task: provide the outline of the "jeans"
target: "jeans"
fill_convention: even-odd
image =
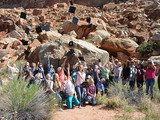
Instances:
[[[83,103],[84,93],[83,88],[79,86],[76,86],[77,97],[79,102],[80,102],[80,105],[82,101]]]
[[[118,77],[114,77],[113,79],[113,83],[114,82],[118,83],[119,81]]]
[[[152,79],[146,79],[146,92],[148,96],[149,92],[149,88],[150,89],[151,97],[153,97],[153,91],[155,82],[155,78],[150,78]]]
[[[90,96],[87,96],[87,99],[89,102],[90,103],[93,105],[96,105],[96,101],[92,99],[94,98]]]
[[[70,109],[72,109],[72,101],[73,103],[73,104],[78,105],[81,103],[79,101],[75,99],[74,94],[67,97],[67,107]]]

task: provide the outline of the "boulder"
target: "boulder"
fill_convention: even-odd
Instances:
[[[13,21],[14,20],[12,20],[8,18],[1,18],[0,21],[0,31],[10,32],[14,30],[15,30],[15,25]]]
[[[121,61],[122,63],[126,63],[127,61],[128,59],[129,61],[129,57],[125,54],[122,52],[118,52],[117,55],[117,59]]]
[[[122,52],[128,56],[133,56],[136,51],[136,50],[138,46],[138,44],[132,40],[128,38],[129,39],[122,39],[114,38],[110,38],[108,39],[104,39],[101,44],[101,48],[108,51],[109,52],[113,53],[113,54],[117,55],[117,52]]]
[[[155,63],[153,64],[157,64],[160,65],[160,56],[152,56],[147,60],[151,60]]]
[[[50,54],[51,56],[50,61],[51,59],[51,64],[53,64],[55,69],[58,67],[58,63],[59,59],[61,64],[63,61],[63,57],[65,53],[69,51],[70,48],[68,44],[71,40],[71,36],[67,35],[64,35],[60,38],[62,39],[58,39],[52,42],[43,44],[35,49],[30,55],[28,59],[28,60],[31,64],[33,62],[37,63],[39,60],[45,67],[46,69],[47,63],[47,58],[46,54]],[[89,64],[96,61],[97,59],[101,58],[103,63],[105,60],[109,61],[109,55],[107,51],[103,50],[100,49],[96,47],[92,44],[82,40],[79,40],[75,39],[74,42],[74,46],[71,48],[74,49],[76,55],[81,54],[83,55],[85,59],[88,64]],[[76,62],[77,61],[75,57],[70,57],[68,62],[73,66]]]
[[[87,38],[92,38],[96,36],[100,36],[102,39],[109,38],[111,36],[109,32],[104,30],[98,30],[94,32],[92,32],[90,33]]]
[[[5,31],[1,31],[0,34],[0,40],[6,38],[7,36],[7,35]]]
[[[148,18],[153,19],[155,21],[160,19],[160,7],[159,9],[155,9],[151,14],[149,14]]]
[[[115,9],[117,6],[115,3],[107,3],[109,4],[105,4],[103,7],[103,11],[104,9],[106,11]]]
[[[0,56],[0,60],[3,60],[8,57],[13,57],[16,52],[16,50],[10,49],[5,50],[7,49],[0,49],[0,54],[1,52]]]
[[[6,45],[10,43],[13,44],[14,41],[18,41],[18,39],[14,38],[7,38],[0,40],[0,45]]]
[[[40,9],[34,9],[33,11],[33,15],[37,16],[42,14],[42,10]]]
[[[61,37],[62,35],[56,31],[46,31],[48,32],[44,31],[39,34],[40,38],[40,42],[43,42],[41,43],[46,42],[49,40],[54,40]]]
[[[141,44],[144,42],[148,42],[148,41],[150,37],[150,33],[147,31],[145,31],[139,32],[133,29],[130,29],[130,37],[136,37],[138,40],[138,42],[136,43]]]
[[[72,31],[74,30],[76,32],[77,36],[78,39],[82,39],[83,37],[87,37],[90,32],[92,32],[96,31],[96,27],[98,26],[92,25],[90,28],[89,25],[87,22],[83,21],[79,21],[78,24],[75,24],[70,21],[65,21],[63,25],[63,28],[64,34],[68,34]]]
[[[35,48],[41,45],[40,41],[38,39],[34,39],[33,42],[28,46],[31,48],[35,47],[33,48]]]
[[[158,32],[153,36],[152,35],[151,40],[159,44],[160,46],[160,31],[156,31]]]
[[[23,34],[22,34],[19,32],[15,30],[12,31],[8,33],[8,37],[12,38],[16,38],[19,39],[24,37]]]
[[[65,8],[69,6],[65,3],[58,3],[56,4],[57,8]]]

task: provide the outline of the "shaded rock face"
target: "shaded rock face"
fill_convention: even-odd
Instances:
[[[3,31],[10,32],[14,30],[15,30],[15,25],[13,21],[13,20],[6,18],[0,18],[0,32]]]
[[[21,4],[21,6],[29,8],[38,7],[42,7],[51,6],[56,3],[59,2],[65,2],[69,4],[69,1],[71,0],[8,0],[3,2],[5,3],[3,4]],[[86,0],[88,1],[84,0],[72,0],[74,3],[83,5],[92,6],[101,6],[109,2],[111,0]]]
[[[145,12],[148,16],[148,18],[152,19],[156,21],[156,20],[160,19],[160,3],[158,1],[154,1],[154,2],[147,6],[144,10]]]
[[[136,51],[136,50],[138,46],[138,44],[132,40],[128,39],[123,39],[112,38],[108,39],[103,40],[102,44],[101,42],[101,48],[108,51],[109,52],[115,55],[117,55],[117,52],[121,52],[127,55],[128,56],[133,56]]]
[[[42,45],[38,47],[30,54],[29,59],[28,59],[30,63],[40,61],[44,66],[46,70],[47,64],[47,54],[50,54],[51,56],[50,61],[51,59],[51,64],[53,64],[55,69],[58,67],[58,61],[61,64],[63,61],[63,57],[65,53],[69,51],[70,47],[68,45],[69,41],[73,40],[70,36],[66,35],[64,36],[62,36],[61,39],[58,39],[53,42],[49,43],[42,44]],[[105,60],[109,61],[109,55],[107,51],[96,48],[93,44],[80,40],[74,39],[74,43],[74,46],[71,48],[75,50],[75,54],[78,55],[78,54],[82,54],[84,57],[87,63],[89,64],[96,61],[97,59],[101,58],[103,63]],[[77,61],[77,59],[73,56],[74,57],[69,57],[69,61],[68,61],[71,65],[72,67]]]

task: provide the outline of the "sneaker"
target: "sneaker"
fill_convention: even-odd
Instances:
[[[60,107],[59,111],[63,112],[63,109],[61,108]]]
[[[81,109],[82,108],[80,104],[78,108]]]

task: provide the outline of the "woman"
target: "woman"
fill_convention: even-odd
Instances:
[[[7,62],[7,67],[10,73],[9,76],[9,80],[13,80],[15,76],[19,73],[19,70],[16,66],[16,64],[12,64],[12,66],[9,65],[9,59]]]
[[[68,63],[67,71],[68,75],[67,73],[67,80],[65,86],[66,92],[68,96],[67,97],[67,106],[70,110],[71,109],[73,108],[72,103],[76,105],[80,105],[80,103],[76,98],[75,100],[75,96],[76,96],[74,83],[70,75],[70,66]]]
[[[91,103],[92,105],[96,105],[96,99],[95,101],[96,97],[96,88],[94,84],[94,80],[91,78],[89,78],[88,83],[89,83],[89,87],[86,88],[87,92],[87,98],[90,104]]]
[[[154,89],[153,91],[156,77],[156,67],[154,65],[153,61],[149,61],[151,62],[148,62],[148,65],[146,71],[146,92],[148,96],[149,92],[149,88],[150,88],[151,98],[153,98],[153,93]]]
[[[114,69],[114,73],[113,82],[117,82],[118,83],[119,82],[121,78],[122,70],[121,62],[119,62],[116,58],[115,62],[112,55],[112,62]]]
[[[129,60],[128,62],[124,64],[123,71],[122,70],[123,76],[122,84],[125,85],[127,83],[128,84],[130,73]]]
[[[85,76],[86,77],[84,68],[81,64],[80,66],[79,64],[78,68],[77,72],[78,70],[77,75],[76,88],[78,99],[80,103],[81,104],[81,101],[82,103],[84,93],[83,88],[81,85],[85,80]],[[81,106],[80,104],[80,108]],[[84,102],[84,101],[83,100],[83,102]]]
[[[46,91],[50,93],[52,92],[56,93],[53,91],[53,81],[51,80],[51,76],[52,75],[48,74],[46,76]]]
[[[136,82],[137,80],[137,86],[139,90],[142,90],[143,88],[144,77],[144,73],[143,64],[139,63],[141,64],[138,64],[137,69],[137,77]]]
[[[59,103],[60,111],[63,111],[62,106],[62,97],[60,95],[60,91],[62,91],[61,83],[60,83],[58,74],[56,72],[54,75],[54,79],[53,77],[54,81],[53,89],[56,94],[56,96],[59,100]]]
[[[66,56],[62,65],[62,67],[58,67],[57,70],[59,77],[59,81],[62,83],[65,79],[65,75],[64,71],[65,65],[67,58]]]

